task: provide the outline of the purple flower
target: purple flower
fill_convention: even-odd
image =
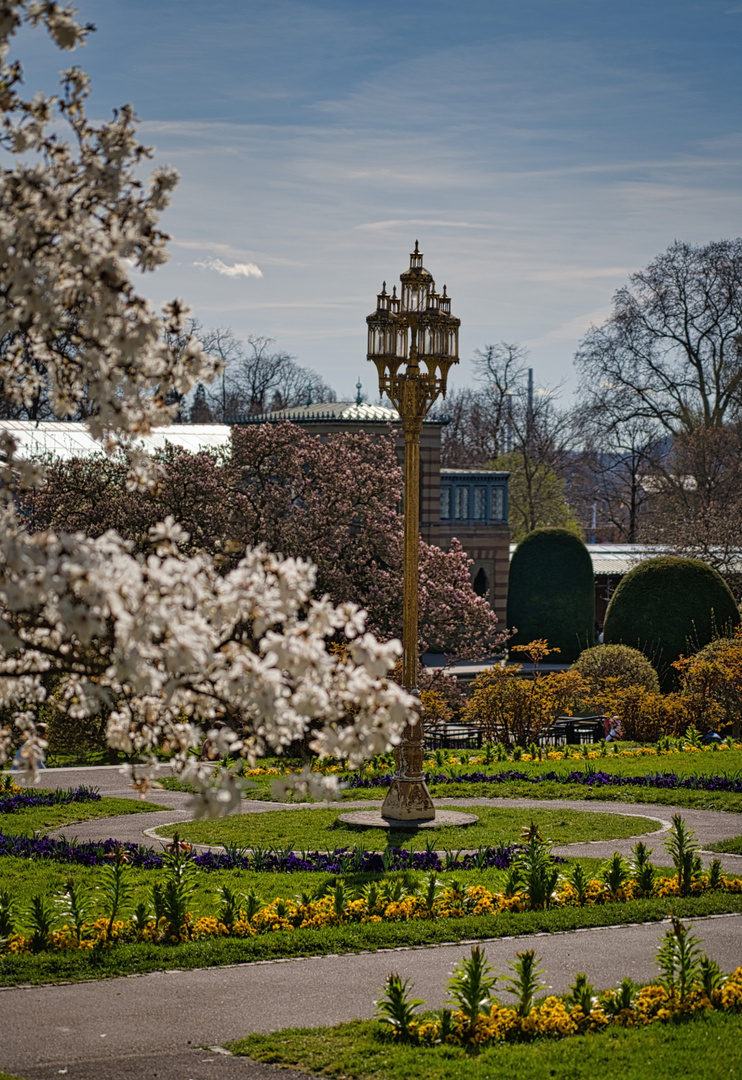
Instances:
[[[17,811],[33,807],[40,807],[94,801],[100,801],[101,797],[97,789],[84,787],[64,791],[60,789],[50,792],[41,792],[34,794],[17,794],[0,799],[0,814],[11,814]]]

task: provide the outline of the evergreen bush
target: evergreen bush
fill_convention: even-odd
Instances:
[[[576,660],[581,652],[592,644],[594,639],[595,609],[594,578],[591,559],[583,542],[573,533],[566,529],[549,527],[533,530],[515,549],[510,568],[507,613],[507,625],[518,629],[510,644],[523,645],[535,639],[546,639],[550,648],[557,648],[561,651],[553,658],[555,662],[570,663]]]
[[[667,692],[678,687],[679,676],[672,664],[682,655],[691,655],[717,637],[730,633],[740,622],[739,609],[731,591],[716,570],[699,560],[675,556],[661,556],[639,564],[622,579],[609,604],[605,619],[604,638],[606,644],[624,644],[639,649],[657,669],[662,690]]]
[[[659,692],[659,679],[656,671],[644,654],[637,649],[622,644],[601,644],[583,651],[573,666],[589,684],[592,695],[599,695],[609,686],[615,689],[626,689],[634,685],[655,693]]]

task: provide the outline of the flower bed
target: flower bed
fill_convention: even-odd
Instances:
[[[117,909],[109,909],[100,917],[85,916],[95,902],[70,884],[66,893],[59,897],[56,912],[43,897],[34,898],[30,909],[17,918],[10,895],[0,892],[0,951],[19,953],[104,947],[120,942],[143,942],[169,944],[220,936],[246,938],[261,934],[366,923],[451,919],[553,908],[617,903],[644,897],[699,896],[708,892],[742,893],[742,880],[716,872],[696,873],[684,888],[682,877],[658,878],[645,888],[637,875],[612,883],[609,872],[613,860],[608,860],[601,876],[577,884],[560,877],[556,888],[542,900],[534,898],[533,885],[526,882],[513,889],[495,893],[479,883],[465,888],[454,882],[444,888],[432,872],[419,889],[407,891],[400,877],[369,882],[361,890],[352,890],[340,879],[322,896],[302,895],[294,899],[276,898],[266,904],[252,892],[242,896],[224,885],[219,910],[196,918],[188,910],[194,889],[190,877],[197,869],[182,850],[174,856],[167,853],[163,856],[170,875],[166,882],[153,885],[150,903],[140,902],[131,918],[119,918]],[[122,881],[126,868],[126,853],[119,848],[108,861],[107,872]],[[520,857],[525,874],[528,870],[526,854]]]
[[[440,1020],[412,1022],[408,1040],[423,1046],[444,1042],[460,1046],[475,1045],[479,1047],[498,1042],[528,1042],[541,1037],[560,1038],[583,1033],[603,1031],[610,1026],[633,1027],[668,1021],[714,1009],[736,1013],[742,1012],[742,966],[731,974],[721,988],[709,998],[700,988],[687,994],[683,1000],[661,985],[649,985],[641,988],[625,1007],[613,1011],[619,995],[614,989],[599,997],[595,1005],[586,1012],[580,1006],[551,995],[524,1016],[520,1016],[517,1009],[496,1003],[471,1024],[463,1012],[457,1010],[452,1014],[447,1031]]]
[[[475,772],[450,775],[441,773],[429,774],[426,778],[429,785],[454,785],[480,783],[504,784],[518,781],[536,785],[544,783],[577,784],[589,787],[619,787],[634,786],[659,789],[680,789],[742,793],[742,778],[723,775],[701,775],[681,777],[674,773],[662,773],[634,776],[626,776],[607,773],[594,769],[567,772],[552,771],[536,776],[517,770],[508,770],[496,773]],[[349,789],[388,788],[393,778],[391,773],[375,776],[363,776],[356,773],[342,775],[342,781]]]
[[[379,853],[346,847],[324,852],[260,851],[248,853],[233,849],[217,852],[190,853],[189,857],[195,866],[207,871],[236,869],[286,873],[302,871],[340,873],[351,871],[380,873],[399,870],[438,871],[445,870],[508,869],[520,844],[481,848],[474,854],[456,854],[425,851],[419,852],[393,847]],[[129,865],[144,869],[162,869],[166,857],[163,851],[131,843],[122,844],[112,839],[101,842],[76,842],[61,838],[17,836],[0,832],[0,857],[39,858],[57,862],[93,866],[105,866],[117,848],[124,850]]]
[[[522,951],[510,965],[512,975],[505,980],[506,988],[517,998],[516,1006],[504,1005],[491,996],[499,978],[487,962],[481,947],[472,947],[471,957],[462,959],[448,983],[453,1009],[445,1009],[435,1018],[420,1017],[418,1010],[426,1002],[412,999],[409,982],[392,973],[387,978],[383,996],[377,1003],[377,1014],[393,1040],[414,1045],[452,1044],[474,1051],[491,1044],[525,1042],[544,1037],[557,1038],[605,1030],[611,1026],[628,1028],[662,1023],[710,1011],[742,1013],[742,966],[725,976],[716,963],[700,953],[699,942],[679,920],[673,919],[656,955],[661,977],[657,983],[638,988],[629,980],[598,995],[582,973],[577,975],[569,993],[562,996],[551,995],[538,1003],[535,998],[547,987],[539,981],[544,972],[537,967],[538,961],[533,950]]]
[[[97,801],[101,801],[101,796],[97,789],[83,786],[66,790],[57,789],[50,792],[39,792],[32,794],[25,793],[13,784],[9,789],[11,793],[0,796],[0,814],[10,814],[31,808]]]

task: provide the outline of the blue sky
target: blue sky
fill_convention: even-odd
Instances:
[[[99,28],[77,59],[93,76],[92,113],[103,118],[113,106],[131,101],[142,119],[142,138],[157,147],[157,160],[176,166],[182,179],[164,223],[173,236],[171,262],[143,285],[156,302],[182,295],[206,326],[231,326],[239,335],[267,335],[349,397],[360,374],[370,398],[377,390],[365,357],[365,322],[382,280],[396,281],[416,238],[439,287],[446,282],[462,324],[459,386],[470,381],[469,359],[475,348],[503,339],[528,346],[538,382],[575,387],[571,357],[584,330],[609,315],[613,291],[677,238],[699,244],[740,233],[742,130],[739,77],[742,3],[725,0],[423,0],[95,0],[78,0],[81,17]],[[18,43],[30,86],[49,88],[60,59],[35,33]]]

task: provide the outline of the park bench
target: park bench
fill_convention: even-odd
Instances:
[[[583,717],[560,716],[549,727],[540,733],[538,741],[541,746],[554,746],[590,744],[602,741],[605,737],[605,718],[601,715]]]

